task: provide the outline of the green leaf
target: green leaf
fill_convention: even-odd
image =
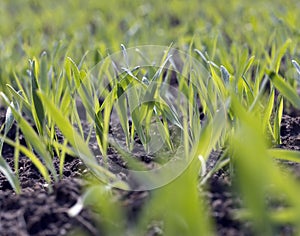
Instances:
[[[121,47],[123,55],[127,68],[129,68],[129,60],[126,48],[122,43],[121,46]]]
[[[253,57],[250,57],[246,64],[242,73],[242,76],[246,75],[245,74],[249,69],[253,63],[255,59],[255,56],[251,56]]]
[[[283,111],[283,97],[281,96],[277,99],[279,99],[277,106],[274,122],[274,136],[277,144],[280,144],[281,142],[280,130],[282,117]]]
[[[0,171],[6,178],[9,182],[10,184],[17,194],[20,194],[21,192],[20,182],[19,180],[10,167],[5,160],[1,154],[0,155]],[[3,140],[3,137],[2,138]]]
[[[273,71],[268,71],[268,75],[270,79],[276,88],[288,101],[292,103],[292,105],[298,109],[300,109],[300,96],[298,95],[296,90],[284,80],[281,76],[277,74]]]
[[[273,67],[275,71],[275,73],[278,73],[279,71],[281,60],[284,55],[288,49],[288,48],[290,45],[292,41],[291,39],[287,39],[285,43],[282,45],[277,54],[274,60],[273,65],[275,67]]]
[[[160,98],[159,98],[157,102],[155,102],[155,106],[160,113],[165,117],[173,124],[182,129],[183,129],[183,126],[181,122],[178,114],[174,108],[173,110],[171,106],[170,106]]]
[[[32,61],[31,80],[32,85],[31,89],[32,97],[32,102],[33,106],[31,107],[32,109],[33,118],[34,118],[37,128],[40,134],[43,135],[44,129],[45,117],[43,105],[41,102],[40,98],[37,95],[37,91],[39,88],[39,86],[36,71],[36,61],[34,60]]]
[[[227,101],[225,105],[220,107],[219,111],[214,115],[213,119],[206,124],[205,125],[201,131],[201,133],[200,137],[195,146],[195,151],[196,151],[193,155],[193,156],[197,156],[202,155],[206,159],[211,151],[211,150],[215,148],[217,143],[220,139],[222,134],[224,131],[226,127],[226,112],[228,108],[229,101]]]
[[[5,121],[5,125],[4,136],[6,136],[11,128],[13,124],[14,120],[13,114],[11,109],[12,108],[8,107],[6,112]],[[11,101],[10,106],[14,106],[13,101],[12,103]],[[1,151],[1,147],[0,149]]]
[[[14,99],[20,107],[21,105],[24,110],[24,113],[33,120],[32,111],[30,103],[24,98],[21,95],[22,91],[18,91],[18,93],[11,85],[7,84],[6,86],[8,87],[9,91]]]
[[[243,198],[243,202],[245,203],[247,208],[251,213],[251,222],[253,222],[256,232],[263,232],[267,235],[271,235],[271,225],[269,221],[267,207],[265,200],[265,186],[269,183],[267,183],[269,175],[268,174],[271,167],[266,157],[266,148],[265,141],[263,137],[261,124],[257,118],[252,114],[246,112],[242,105],[236,97],[232,97],[232,108],[237,118],[237,131],[233,133],[232,137],[230,139],[230,154],[232,165],[235,171],[237,182]],[[265,168],[261,171],[261,167]]]
[[[292,63],[296,69],[297,72],[300,76],[300,67],[298,63],[296,62],[298,61],[292,60]]]
[[[40,76],[39,80],[40,84],[40,89],[45,92],[48,92],[49,88],[48,72],[47,69],[47,53],[44,51],[41,56],[40,72]]]
[[[273,149],[269,149],[268,152],[269,155],[274,158],[283,160],[296,162],[300,162],[300,152],[298,151],[290,150],[275,148]]]
[[[225,86],[223,81],[222,80],[218,75],[215,70],[213,66],[210,64],[209,66],[212,78],[212,80],[214,84],[214,88],[216,88],[218,93],[220,93],[224,98],[227,92],[227,90]]]
[[[204,62],[208,64],[208,60],[200,50],[196,49],[193,50],[201,57]]]
[[[120,123],[125,134],[126,140],[127,145],[129,145],[130,135],[129,131],[128,114],[128,109],[126,97],[123,89],[118,83],[117,85],[117,100],[115,105],[119,117]]]
[[[221,76],[223,80],[225,85],[228,85],[229,81],[230,75],[226,68],[222,65],[220,66]]]
[[[81,79],[80,72],[77,66],[76,67],[76,63],[69,57],[66,58],[65,66],[66,70],[69,74],[68,74],[69,76],[68,77],[70,81],[72,77],[71,78],[71,73],[72,71],[74,76],[76,88],[78,88],[81,84]]]
[[[269,127],[270,119],[272,114],[274,103],[275,92],[274,89],[271,93],[266,106],[265,109],[262,121],[262,125],[264,132],[266,132],[268,127]],[[273,131],[271,130],[270,130],[271,132]]]

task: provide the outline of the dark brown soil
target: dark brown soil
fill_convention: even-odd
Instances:
[[[64,171],[63,178],[58,182],[53,184],[53,191],[49,192],[45,182],[37,170],[33,165],[26,157],[21,155],[19,163],[19,173],[23,192],[19,195],[15,194],[5,177],[0,173],[0,236],[17,235],[64,235],[68,234],[72,235],[72,230],[79,229],[89,235],[101,235],[101,229],[97,228],[93,220],[91,209],[84,209],[80,214],[73,218],[69,216],[67,212],[69,208],[75,204],[80,196],[85,183],[81,178],[83,173],[84,167],[80,160],[72,157],[67,156]],[[224,169],[214,174],[209,181],[207,190],[203,194],[209,199],[211,214],[216,223],[218,235],[251,235],[251,230],[249,230],[249,225],[239,222],[233,218],[232,211],[240,206],[241,202],[233,190],[231,181],[228,172]],[[128,223],[132,224],[138,213],[147,202],[151,194],[150,192],[133,192],[117,191],[124,206],[127,213]],[[282,125],[282,148],[300,150],[300,141],[299,137],[300,129],[300,117],[292,117],[284,115]],[[13,168],[13,149],[5,144],[2,155]],[[121,160],[114,152],[110,152],[110,157],[113,169],[119,165],[123,165]],[[209,159],[208,166],[213,166],[214,162],[218,159],[218,153],[213,153]],[[0,126],[4,121],[4,110],[0,110]],[[151,163],[151,158],[142,157],[141,160],[148,164]],[[15,127],[13,127],[9,134],[9,138],[14,138]],[[291,234],[288,228],[282,230],[284,236]],[[25,142],[20,134],[20,142]],[[58,161],[54,160],[54,161],[58,168]],[[150,235],[159,235],[154,232]],[[299,168],[296,164],[295,168]]]

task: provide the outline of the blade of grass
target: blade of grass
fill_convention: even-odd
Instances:
[[[286,40],[286,41],[281,47],[278,51],[276,56],[273,62],[273,67],[276,74],[279,72],[279,68],[280,68],[281,61],[284,55],[288,49],[290,45],[292,42],[292,41],[290,38]]]
[[[277,74],[273,71],[268,71],[268,75],[271,81],[279,92],[290,102],[291,102],[294,107],[298,109],[300,109],[300,97],[297,93],[295,89],[290,86],[281,76]]]
[[[264,114],[262,120],[262,126],[265,133],[267,132],[267,130],[270,126],[269,127],[270,120],[273,110],[274,105],[275,91],[273,90],[270,95],[268,101],[268,102],[264,110]],[[273,133],[272,129],[271,128],[270,132]]]
[[[21,193],[21,188],[19,179],[14,173],[10,167],[7,163],[2,155],[0,153],[0,171],[6,178],[16,193],[19,194]]]
[[[23,94],[22,91],[18,91],[18,92],[10,85],[8,84],[6,85],[8,89],[12,96],[18,104],[22,104],[22,106],[24,109],[24,113],[33,120],[32,112],[31,110],[31,106],[29,102],[27,100],[25,95],[25,99],[23,96],[20,95]]]
[[[298,74],[299,76],[300,74],[300,67],[298,63],[296,62],[298,61],[292,60],[292,63],[296,69],[296,70]]]
[[[300,152],[298,151],[275,148],[272,148],[274,149],[269,149],[268,152],[271,157],[278,159],[289,161],[298,162],[296,163],[300,162]]]
[[[123,88],[117,84],[117,101],[115,105],[116,107],[120,122],[120,123],[125,134],[127,147],[128,145],[129,147],[130,139],[129,127],[127,102],[126,97]]]
[[[275,139],[277,144],[280,144],[281,142],[280,130],[282,117],[283,111],[283,97],[281,96],[279,96],[278,99],[277,107],[275,115],[274,123],[273,127],[274,125],[273,131],[274,129],[274,137]]]
[[[233,98],[232,108],[239,121],[237,130],[230,139],[231,143],[230,148],[230,154],[232,157],[235,172],[237,176],[237,180],[239,181],[239,187],[246,205],[252,216],[251,220],[254,224],[255,233],[263,232],[267,235],[271,235],[272,229],[269,219],[265,198],[265,190],[267,183],[267,177],[268,163],[266,157],[266,149],[264,140],[260,134],[262,126],[253,116],[246,112],[239,102],[237,98]],[[264,171],[258,170],[257,165],[257,161],[254,157],[263,157],[259,159],[260,163],[260,167],[264,165]]]
[[[50,87],[48,78],[47,63],[47,54],[45,51],[41,54],[40,65],[40,76],[39,81],[40,89],[48,94]]]
[[[37,90],[39,89],[39,85],[38,76],[36,71],[38,66],[36,65],[37,61],[35,59],[32,61],[31,78],[31,86],[32,104],[31,108],[32,110],[32,114],[36,124],[39,134],[43,135],[44,131],[44,127],[45,119],[43,104],[42,104],[40,99],[37,95]]]

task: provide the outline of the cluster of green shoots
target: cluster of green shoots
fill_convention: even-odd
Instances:
[[[290,42],[288,41],[277,51],[269,69],[253,67],[254,57],[246,59],[237,76],[232,76],[224,66],[218,66],[199,50],[191,50],[180,58],[183,63],[180,73],[176,75],[178,96],[173,105],[178,105],[178,110],[168,103],[161,90],[163,84],[169,83],[176,66],[172,59],[170,47],[163,53],[158,66],[125,68],[114,78],[107,66],[115,63],[109,58],[102,63],[96,71],[97,85],[103,88],[100,93],[91,78],[96,74],[84,69],[84,58],[78,67],[72,59],[66,57],[64,67],[60,72],[50,64],[46,53],[42,54],[40,59],[31,59],[27,77],[29,81],[14,75],[14,86],[7,84],[8,93],[1,92],[2,101],[7,105],[6,120],[2,127],[1,150],[4,142],[14,147],[14,170],[10,167],[1,155],[0,160],[1,172],[5,175],[16,192],[21,193],[18,164],[20,152],[30,159],[48,184],[51,192],[51,181],[58,181],[63,174],[64,160],[67,154],[81,159],[88,169],[101,181],[85,194],[84,203],[91,204],[91,192],[96,195],[104,192],[101,186],[108,185],[124,189],[129,189],[128,183],[123,181],[105,167],[100,165],[89,147],[89,142],[91,131],[96,130],[97,143],[105,161],[108,147],[112,147],[119,151],[121,156],[129,163],[129,167],[136,168],[139,164],[129,156],[134,147],[134,137],[139,137],[146,153],[149,152],[149,141],[151,137],[151,122],[156,122],[168,150],[183,149],[178,153],[191,161],[186,169],[177,179],[155,191],[157,195],[146,209],[155,208],[146,214],[136,228],[129,230],[139,231],[155,216],[159,217],[160,211],[157,207],[165,197],[181,188],[186,190],[192,205],[180,204],[174,200],[168,204],[171,210],[180,211],[187,224],[192,227],[186,232],[196,232],[211,233],[213,229],[205,213],[205,208],[197,193],[213,173],[229,164],[232,174],[237,176],[238,182],[248,208],[236,213],[240,218],[253,219],[257,232],[272,232],[274,224],[286,222],[298,225],[299,204],[297,200],[298,193],[297,184],[291,177],[283,176],[279,168],[272,162],[271,157],[286,160],[299,161],[299,152],[272,148],[280,143],[280,126],[283,110],[284,98],[296,108],[300,108],[300,98],[292,84],[288,83],[279,73],[280,62]],[[126,147],[120,146],[109,137],[110,123],[114,107],[125,137]],[[285,209],[268,211],[269,205],[264,201],[266,194],[270,192],[278,193],[286,192],[285,199],[292,205]],[[79,98],[85,109],[87,120],[92,124],[89,135],[85,136],[76,102]],[[212,150],[219,150],[224,153],[210,172],[205,173],[205,162]],[[191,73],[190,55],[203,61],[208,73],[201,77],[198,72]],[[179,146],[172,141],[171,129],[174,125],[183,139]],[[168,235],[173,233],[171,225],[177,221],[167,214],[164,219]],[[17,128],[15,140],[10,140],[7,135],[15,120]],[[58,157],[60,164],[58,173],[53,164],[54,157]],[[123,214],[106,211],[107,217],[119,217]],[[21,131],[27,145],[21,145],[18,136]],[[64,136],[64,140],[60,142],[57,136],[57,127]],[[299,74],[300,68],[296,61],[291,61]],[[127,60],[127,50],[123,45],[122,50],[125,60]],[[205,118],[205,123],[200,118],[200,105]],[[107,226],[109,231],[122,229],[111,226]],[[251,71],[255,74],[255,80],[251,79]],[[274,183],[272,189],[265,188]],[[104,195],[103,200],[110,202]],[[184,188],[186,182],[190,186]],[[285,184],[288,178],[289,184]]]

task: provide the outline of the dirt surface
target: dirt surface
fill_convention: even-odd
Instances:
[[[37,170],[33,165],[26,157],[21,155],[19,162],[19,172],[22,188],[22,194],[18,195],[15,194],[5,177],[0,172],[0,236],[12,235],[63,235],[72,234],[72,230],[79,229],[89,235],[101,235],[101,230],[96,227],[92,217],[92,213],[91,209],[84,209],[75,217],[68,216],[68,209],[76,203],[82,192],[85,183],[80,178],[84,171],[84,166],[79,159],[67,156],[62,179],[58,182],[53,184],[53,191],[50,193],[45,182]],[[235,194],[228,174],[226,170],[221,170],[214,174],[209,181],[207,189],[203,194],[209,199],[211,214],[216,223],[218,235],[252,235],[248,225],[237,221],[233,218],[232,211],[241,205],[241,202]],[[300,117],[292,117],[284,115],[282,125],[282,148],[300,150]],[[119,191],[120,198],[127,211],[128,222],[133,222],[136,217],[151,195],[151,192],[131,192]],[[109,155],[112,170],[124,165],[122,161],[114,151],[110,150]],[[13,157],[14,153],[11,147],[4,145],[2,155],[7,161],[13,168]],[[213,166],[219,155],[218,153],[213,153],[209,159],[208,166]],[[151,157],[141,155],[140,160],[151,166],[152,161]],[[0,126],[3,124],[5,115],[4,110],[0,110]],[[8,135],[11,139],[15,137],[15,127],[13,127]],[[281,231],[286,235],[290,234],[289,228],[286,228]],[[21,143],[25,144],[21,133],[19,137]],[[55,165],[58,169],[58,161],[54,159]],[[297,169],[300,166],[289,163]],[[159,235],[153,231],[152,235]]]

